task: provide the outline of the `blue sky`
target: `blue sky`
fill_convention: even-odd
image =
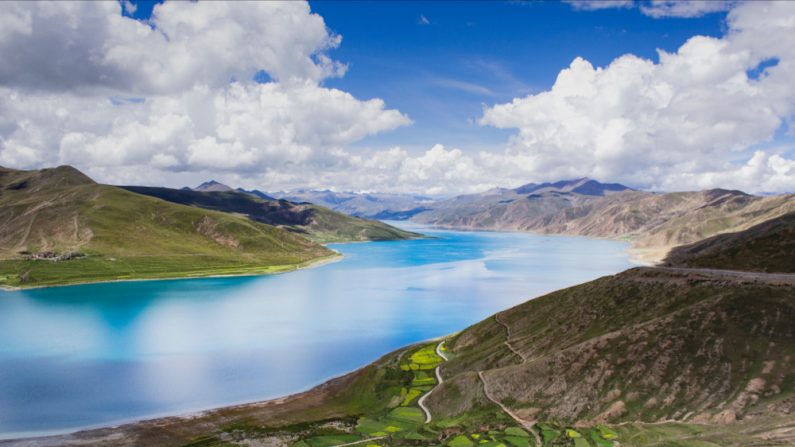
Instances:
[[[351,146],[385,148],[397,145],[420,152],[437,143],[469,150],[501,147],[513,132],[477,124],[484,107],[548,89],[560,71],[579,55],[598,66],[607,65],[618,56],[629,53],[657,61],[657,49],[674,51],[693,35],[720,36],[725,30],[725,11],[694,18],[651,18],[636,8],[612,8],[597,10],[577,10],[569,4],[552,1],[466,1],[462,2],[378,1],[310,1],[312,11],[322,16],[331,31],[343,37],[342,44],[328,55],[349,65],[348,72],[343,77],[324,79],[323,85],[346,91],[361,99],[383,98],[388,107],[400,110],[413,120],[413,124],[358,141]],[[133,17],[146,21],[157,1],[132,1],[138,6]]]
[[[380,97],[390,106],[407,113],[414,121],[413,125],[382,134],[359,143],[365,145],[399,145],[425,148],[437,142],[466,149],[503,145],[510,132],[478,125],[483,106],[509,101],[513,98],[548,89],[560,70],[568,66],[575,57],[580,56],[599,66],[605,65],[622,54],[629,53],[656,60],[658,47],[673,52],[694,34],[718,36],[723,32],[725,13],[709,14],[699,18],[676,18],[656,19],[644,15],[637,9],[616,8],[591,11],[577,11],[567,4],[549,1],[535,2],[359,2],[311,1],[312,10],[323,16],[330,29],[344,37],[341,46],[330,53],[333,57],[350,64],[349,72],[342,78],[325,80],[326,85],[343,89],[363,98]],[[430,23],[421,25],[421,17]]]
[[[720,0],[625,0],[406,2],[327,1],[197,2],[33,2],[1,3],[0,63],[0,164],[24,169],[72,163],[101,182],[187,186],[212,178],[237,186],[267,190],[309,188],[447,194],[482,191],[492,187],[583,177],[661,191],[722,187],[759,191],[795,191],[795,83],[795,2]]]

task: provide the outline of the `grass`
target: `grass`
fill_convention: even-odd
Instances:
[[[12,287],[19,287],[67,285],[106,281],[187,278],[217,276],[277,274],[294,270],[323,259],[274,265],[256,265],[208,256],[141,256],[133,258],[111,258],[95,255],[63,262],[20,260],[0,261],[0,284]],[[332,254],[326,257],[330,259],[336,256]],[[20,280],[25,275],[26,281]]]
[[[0,285],[18,287],[57,285],[96,281],[271,273],[287,271],[333,255],[331,251],[299,235],[237,215],[177,204],[130,192],[120,188],[96,184],[71,167],[37,171],[4,170],[0,180],[0,187],[5,188],[0,199],[0,216],[5,224],[0,237]],[[81,257],[59,261],[29,259],[26,254],[45,253],[79,253]]]

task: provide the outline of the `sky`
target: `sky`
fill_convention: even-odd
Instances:
[[[577,1],[431,2],[302,1],[276,2],[0,2],[0,142],[0,165],[27,170],[69,163],[104,183],[174,186],[195,185],[211,178],[231,185],[271,191],[307,188],[448,195],[535,182],[585,177],[646,189],[674,191],[721,187],[756,192],[795,192],[795,137],[791,126],[795,101],[795,2],[581,0]]]

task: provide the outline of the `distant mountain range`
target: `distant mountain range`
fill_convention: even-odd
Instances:
[[[662,259],[671,247],[697,241],[726,231],[738,231],[795,210],[795,195],[756,196],[737,191],[717,189],[693,192],[657,193],[638,191],[619,184],[603,184],[586,178],[570,181],[527,185],[514,189],[495,189],[479,194],[465,195],[434,203],[432,209],[413,216],[412,220],[420,223],[453,228],[528,231],[551,234],[577,235],[631,240],[638,256],[643,259],[658,261]]]
[[[658,193],[639,191],[618,183],[603,183],[586,177],[553,182],[531,183],[515,188],[495,188],[481,193],[461,195],[445,199],[409,194],[386,194],[301,190],[287,193],[268,193],[239,190],[270,201],[274,197],[300,203],[309,202],[343,213],[364,218],[384,220],[410,220],[420,223],[449,228],[523,231],[631,240],[634,255],[640,260],[656,262],[661,261],[672,247],[697,241],[725,232],[739,231],[795,210],[795,194],[756,196],[733,190],[716,189],[690,192]],[[210,180],[196,188],[228,191],[232,188]]]
[[[430,209],[435,200],[428,196],[405,194],[371,193],[335,192],[328,190],[317,191],[311,190],[298,190],[290,192],[269,193],[271,196],[296,202],[308,202],[327,207],[333,210],[360,217],[383,220],[405,220]]]

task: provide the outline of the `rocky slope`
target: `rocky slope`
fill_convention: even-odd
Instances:
[[[786,195],[763,197],[750,195],[737,191],[716,189],[696,192],[658,193],[639,192],[610,185],[598,184],[579,189],[570,182],[559,182],[536,189],[524,187],[511,190],[499,189],[476,195],[461,196],[436,204],[434,209],[415,216],[411,219],[420,223],[459,228],[508,230],[629,239],[643,259],[660,261],[671,247],[694,242],[721,233],[741,230],[795,210],[795,195]],[[594,189],[602,195],[589,194]],[[584,182],[583,178],[572,183]]]
[[[329,250],[299,235],[236,215],[176,204],[110,186],[97,184],[74,168],[64,166],[30,172],[0,168],[0,285],[13,286],[49,285],[101,280],[251,273],[264,273],[292,268],[316,259],[334,255]]]
[[[795,212],[762,223],[740,232],[723,234],[685,246],[673,248],[664,262],[667,266],[690,267],[699,267],[751,271],[795,273]]]
[[[214,191],[199,191],[152,187],[124,186],[127,190],[176,203],[244,215],[255,221],[277,226],[306,236],[318,242],[336,242],[407,239],[421,236],[415,233],[408,232],[378,221],[362,219],[333,211],[321,206],[305,203],[295,203],[284,200],[269,199],[253,192],[229,189]]]
[[[459,334],[449,345],[456,356],[442,370],[449,378],[441,391],[427,402],[441,416],[452,418],[472,410],[485,397],[476,395],[460,403],[461,390],[478,384],[473,373],[480,372],[492,396],[527,421],[555,421],[582,425],[635,421],[656,422],[672,420],[700,423],[726,423],[745,418],[791,414],[795,409],[795,368],[795,325],[795,277],[716,274],[699,271],[639,268],[544,296],[503,312]]]

